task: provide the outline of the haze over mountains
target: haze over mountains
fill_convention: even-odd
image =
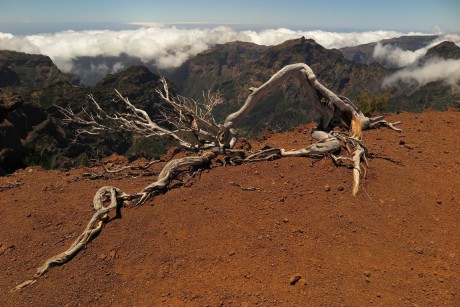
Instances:
[[[154,116],[162,103],[154,93],[160,84],[158,75],[163,74],[171,81],[173,90],[185,96],[200,99],[204,90],[220,91],[226,103],[216,111],[216,118],[222,118],[242,104],[249,93],[248,87],[260,85],[284,65],[300,62],[310,65],[321,82],[336,92],[354,99],[360,96],[377,97],[383,95],[391,96],[386,111],[420,111],[427,107],[442,109],[458,105],[460,94],[458,90],[460,75],[459,36],[409,36],[338,49],[327,48],[317,41],[300,36],[274,45],[282,36],[299,35],[298,31],[286,33],[279,31],[253,34],[252,39],[271,43],[266,45],[240,41],[228,42],[225,33],[242,37],[240,32],[230,32],[226,29],[212,29],[207,32],[197,32],[195,37],[190,37],[191,32],[183,32],[183,44],[177,48],[177,36],[166,49],[149,49],[150,45],[134,38],[128,48],[144,48],[143,53],[160,56],[154,59],[131,53],[109,55],[98,52],[84,56],[77,55],[68,62],[69,58],[62,57],[57,60],[66,69],[60,69],[46,56],[9,51],[0,51],[0,126],[3,135],[0,139],[0,169],[7,171],[30,164],[39,164],[49,168],[67,166],[88,162],[89,154],[103,156],[115,152],[122,154],[159,154],[168,144],[140,142],[128,135],[81,139],[74,142],[72,133],[75,127],[63,124],[54,104],[79,110],[88,103],[86,95],[92,93],[104,108],[116,108],[113,89],[117,89]],[[315,118],[316,114],[310,108],[300,87],[292,81],[267,97],[264,103],[253,111],[251,121],[242,125],[246,133],[253,134],[266,127],[286,129]],[[7,37],[3,35],[0,46],[6,49],[10,46],[30,46],[47,37]],[[325,46],[346,45],[347,37],[335,37],[318,33]],[[208,35],[208,42],[189,48],[197,38],[201,39]],[[399,59],[404,53],[406,61],[402,67],[392,59]],[[368,42],[364,34],[352,42]],[[63,34],[75,38],[78,46],[78,32]],[[61,70],[77,71],[80,79]],[[387,33],[372,33],[374,39],[378,36],[386,37]],[[82,84],[81,80],[95,85],[89,87]],[[87,54],[97,44],[87,46]],[[107,41],[98,41],[105,49]],[[68,46],[61,47],[63,56]],[[221,37],[224,43],[215,44]],[[95,36],[108,34],[103,31]],[[252,33],[244,33],[248,38]]]

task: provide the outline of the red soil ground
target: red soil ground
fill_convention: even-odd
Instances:
[[[0,177],[0,187],[14,181],[21,185],[0,192],[0,306],[55,306],[76,305],[155,306],[162,305],[185,306],[374,306],[460,306],[460,159],[460,111],[452,110],[446,112],[405,113],[389,115],[389,120],[401,120],[402,134],[386,129],[365,131],[364,139],[370,151],[379,157],[369,160],[368,172],[356,197],[351,196],[351,169],[335,166],[330,159],[287,158],[281,160],[215,168],[203,172],[192,186],[173,189],[136,209],[123,209],[121,218],[112,220],[92,242],[67,264],[53,268],[33,285],[14,293],[8,291],[30,277],[46,259],[67,249],[84,228],[92,215],[92,197],[101,186],[114,185],[129,193],[136,193],[155,179],[151,176],[127,177],[129,170],[108,179],[78,180],[84,172],[100,172],[101,168],[81,168],[68,171],[46,171],[36,168],[21,170],[8,177]],[[286,133],[267,135],[265,140],[251,142],[254,148],[266,145],[296,148],[308,145],[311,125],[305,125]],[[255,191],[244,191],[230,182],[260,189]],[[298,273],[302,279],[292,286],[290,278]],[[158,170],[162,165],[157,165],[148,171]],[[147,171],[130,171],[139,175]]]

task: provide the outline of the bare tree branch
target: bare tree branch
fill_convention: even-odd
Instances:
[[[170,188],[172,180],[185,169],[194,174],[193,169],[208,166],[217,154],[239,163],[267,160],[293,156],[312,157],[323,157],[330,154],[336,164],[349,161],[353,170],[353,181],[352,196],[357,195],[361,176],[365,176],[366,170],[362,164],[367,164],[366,157],[370,154],[362,139],[362,130],[385,126],[397,131],[402,131],[395,127],[400,122],[390,123],[380,117],[368,118],[346,97],[336,95],[319,82],[310,67],[301,63],[286,66],[272,76],[268,81],[258,88],[251,88],[251,93],[239,110],[227,116],[223,125],[219,125],[215,120],[212,113],[215,107],[223,102],[219,95],[205,94],[203,103],[180,96],[173,97],[170,92],[166,80],[162,77],[163,90],[156,91],[169,107],[162,110],[162,119],[156,121],[151,118],[146,111],[135,107],[127,98],[116,92],[125,110],[109,114],[103,110],[93,96],[89,96],[92,106],[91,110],[84,109],[76,115],[71,109],[57,106],[63,115],[65,121],[77,124],[82,127],[77,130],[77,134],[97,135],[103,132],[115,132],[126,131],[138,134],[144,137],[166,137],[176,141],[182,147],[192,151],[200,151],[199,155],[185,157],[169,161],[163,168],[156,181],[147,186],[136,194],[129,195],[114,187],[105,186],[98,190],[93,200],[94,214],[84,231],[66,251],[48,259],[37,271],[34,278],[14,287],[13,292],[32,284],[52,266],[67,262],[93,238],[99,233],[108,219],[109,212],[121,206],[130,207],[142,205],[153,196]],[[264,97],[289,78],[294,78],[300,81],[310,101],[320,114],[321,119],[317,129],[312,132],[312,138],[318,142],[301,149],[287,150],[280,148],[268,148],[252,153],[232,149],[236,142],[238,135],[235,127],[254,107]],[[183,133],[193,133],[199,144],[192,144],[183,137]],[[349,156],[335,156],[343,147],[347,149]],[[340,132],[333,129],[337,127],[346,127],[348,131]],[[256,190],[257,188],[244,188],[238,184],[230,182],[244,190]],[[157,161],[153,161],[139,168],[147,168]],[[106,172],[120,172],[123,168]],[[108,206],[103,206],[104,202],[109,202]],[[165,127],[159,125],[164,122]]]

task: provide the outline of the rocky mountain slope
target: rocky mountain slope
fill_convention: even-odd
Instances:
[[[47,168],[61,167],[89,163],[90,158],[109,155],[114,152],[127,155],[159,155],[165,151],[167,144],[163,142],[136,139],[129,135],[112,135],[74,140],[74,126],[66,126],[54,105],[80,110],[88,105],[87,95],[92,93],[105,109],[114,110],[119,107],[115,99],[114,89],[118,89],[136,105],[146,109],[150,114],[155,115],[162,103],[154,91],[160,85],[159,77],[142,66],[132,66],[120,72],[108,76],[92,87],[79,86],[77,77],[60,72],[48,57],[0,50],[0,108],[2,112],[0,123],[2,137],[0,141],[0,169],[7,172],[29,165],[41,165]],[[405,110],[418,112],[428,107],[439,109],[458,106],[460,94],[441,82],[431,83],[415,89],[399,84],[383,90],[381,85],[384,78],[396,72],[375,63],[367,65],[349,60],[343,55],[343,51],[326,49],[311,39],[300,38],[275,46],[261,46],[249,43],[235,42],[216,46],[196,56],[174,71],[168,73],[172,89],[176,88],[181,95],[201,100],[204,91],[220,91],[225,101],[215,112],[216,119],[221,120],[240,106],[249,94],[249,88],[261,85],[275,72],[287,64],[303,62],[311,66],[321,82],[337,93],[347,96],[359,103],[372,103],[379,101],[386,110],[394,111]],[[315,119],[316,113],[306,101],[304,92],[295,81],[287,83],[267,97],[251,114],[251,119],[244,123],[241,130],[248,135],[257,135],[262,129],[283,130]],[[445,42],[428,50],[425,59],[436,57],[457,60],[459,52],[455,44]],[[408,48],[418,48],[432,38],[420,37],[415,38],[402,38],[396,41]]]
[[[424,57],[428,59],[438,57],[436,58],[449,59],[453,59],[455,60],[460,59],[460,47],[458,46],[453,42],[447,41],[445,41],[427,50],[426,56]]]
[[[397,83],[392,85],[391,90],[394,93],[387,109],[389,111],[395,111],[404,110],[414,112],[420,112],[427,108],[431,108],[441,110],[451,107],[460,107],[460,93],[459,88],[460,84],[455,84],[455,81],[449,79],[449,83],[440,81],[432,82],[419,86],[413,84]],[[441,62],[444,60],[460,60],[460,47],[452,42],[446,41],[428,49],[425,55],[421,57],[418,61],[407,68],[408,71],[413,70],[433,62]],[[431,72],[425,68],[425,72],[419,74],[426,74]]]
[[[180,92],[184,95],[198,99],[208,90],[221,92],[227,104],[217,112],[222,115],[228,114],[243,104],[249,93],[249,87],[257,87],[264,83],[277,71],[286,65],[296,63],[306,63],[312,68],[319,80],[329,88],[339,94],[354,97],[364,92],[374,93],[379,91],[381,79],[389,72],[381,66],[377,64],[370,66],[355,63],[344,58],[340,51],[332,49],[327,49],[310,39],[301,38],[294,40],[290,40],[276,46],[259,46],[251,43],[235,42],[218,45],[202,53],[191,59],[169,76],[178,86]],[[246,130],[253,130],[258,131],[265,126],[270,126],[277,129],[286,129],[300,123],[314,119],[316,115],[314,110],[305,101],[305,95],[301,87],[296,82],[292,81],[265,98],[263,103],[253,111],[250,122],[245,125]]]
[[[332,90],[360,103],[369,103],[382,102],[383,109],[395,112],[400,110],[419,112],[426,108],[444,110],[449,107],[459,107],[460,92],[453,90],[451,85],[440,82],[433,82],[419,87],[409,86],[402,82],[398,82],[389,87],[382,88],[383,80],[399,70],[386,68],[375,62],[366,65],[347,59],[347,50],[326,49],[312,40],[301,38],[296,40],[291,40],[277,46],[259,46],[251,43],[235,42],[216,46],[192,58],[168,77],[175,81],[183,95],[199,99],[203,92],[209,90],[221,92],[227,103],[217,112],[221,115],[227,115],[241,105],[250,93],[248,89],[253,86],[257,87],[269,79],[272,74],[287,64],[303,62],[311,66],[320,81]],[[243,125],[246,131],[256,134],[265,127],[282,130],[290,128],[297,124],[314,119],[316,115],[305,100],[305,95],[298,84],[292,81],[265,98],[263,103],[254,109],[250,120]],[[408,50],[416,50],[432,42],[438,36],[412,36],[382,41],[382,43],[390,43]],[[444,42],[429,49],[426,56],[420,61],[435,57],[446,59],[457,59],[459,47],[451,42]],[[364,46],[369,50],[374,48],[376,44]],[[360,51],[362,46],[355,49]]]
[[[162,102],[154,92],[159,84],[159,78],[143,66],[133,66],[120,73],[108,76],[92,88],[77,86],[78,81],[77,77],[61,73],[48,57],[0,50],[1,81],[0,88],[0,127],[1,131],[0,146],[0,172],[9,172],[28,165],[41,165],[47,168],[64,167],[89,163],[90,158],[109,155],[115,152],[121,154],[139,154],[143,152],[149,155],[165,151],[163,142],[158,142],[157,147],[152,147],[150,141],[140,144],[130,135],[111,135],[100,137],[74,138],[75,127],[62,122],[62,116],[54,105],[69,107],[78,112],[89,105],[88,94],[92,94],[106,110],[114,110],[117,106],[114,89],[117,89],[130,98],[133,103],[145,109],[154,116]]]
[[[426,35],[422,36],[404,36],[396,38],[386,39],[377,42],[360,45],[349,47],[341,48],[340,50],[345,57],[346,58],[352,61],[365,64],[369,64],[375,61],[373,57],[373,53],[376,45],[379,43],[383,45],[391,45],[399,48],[403,50],[415,51],[424,47],[428,45],[439,36],[435,35]]]
[[[36,167],[18,171],[9,177],[0,177],[0,187],[11,186],[0,190],[0,215],[4,217],[0,229],[0,306],[96,305],[135,306],[376,306],[458,306],[460,302],[460,242],[458,238],[458,222],[460,218],[460,165],[457,157],[460,150],[458,109],[445,112],[403,113],[388,115],[390,121],[402,121],[403,132],[399,133],[386,129],[367,131],[364,136],[368,149],[376,155],[370,160],[367,175],[356,198],[351,196],[351,169],[335,166],[330,158],[314,160],[301,158],[292,158],[205,170],[196,180],[151,199],[142,207],[123,209],[119,217],[110,220],[99,235],[69,263],[52,269],[34,284],[18,292],[8,293],[9,289],[30,278],[45,259],[65,250],[81,232],[92,215],[91,203],[95,192],[100,186],[113,185],[128,193],[134,193],[151,183],[163,164],[158,164],[145,171],[129,171],[91,180],[83,174],[102,172],[101,166],[63,171],[45,171]],[[314,125],[309,124],[281,134],[266,134],[258,141],[250,141],[255,150],[266,145],[293,148],[305,147],[310,141],[304,137]],[[104,161],[109,168],[124,165],[128,162],[119,156]],[[258,190],[245,191],[232,183]]]
[[[0,115],[0,172],[11,171],[26,165],[39,163],[45,166],[48,164],[47,158],[49,154],[48,148],[40,148],[39,143],[47,139],[52,141],[56,147],[62,146],[66,141],[62,129],[55,125],[53,116],[39,103],[40,97],[37,93],[43,89],[57,85],[65,84],[72,88],[78,81],[78,77],[67,75],[61,72],[48,57],[40,55],[32,55],[11,51],[0,51],[0,107],[2,111]],[[42,150],[43,159],[36,160],[35,150]],[[53,103],[47,99],[42,99],[44,105],[48,106]],[[60,85],[58,91],[63,91]]]

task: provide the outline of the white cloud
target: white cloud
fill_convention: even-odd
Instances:
[[[248,36],[251,42],[262,45],[274,45],[279,44],[287,40],[302,37],[314,39],[318,43],[327,48],[340,48],[359,45],[404,35],[422,35],[422,33],[403,33],[392,31],[380,31],[358,32],[328,32],[320,30],[308,31],[296,31],[284,28],[280,28],[278,29],[273,29],[263,30],[258,32],[254,31],[242,31],[242,33]]]
[[[398,82],[402,82],[413,86],[417,88],[432,82],[441,81],[457,89],[460,81],[460,60],[434,58],[429,60],[422,65],[416,65],[409,67],[407,67],[384,79],[383,84],[384,87],[390,86]]]
[[[390,44],[384,45],[378,43],[375,47],[373,54],[373,57],[381,63],[400,68],[408,65],[413,63],[417,60],[422,56],[426,54],[427,48],[422,48],[415,51],[403,50]]]
[[[460,35],[452,34],[440,36],[434,40],[427,46],[414,51],[406,50],[390,45],[377,44],[374,50],[373,56],[381,62],[393,65],[402,69],[384,79],[382,83],[383,87],[388,87],[400,82],[404,83],[417,88],[432,82],[441,81],[458,90],[460,79],[460,60],[450,59],[444,59],[435,57],[426,61],[420,61],[422,57],[426,54],[429,49],[444,41],[451,41],[460,47]]]
[[[444,41],[451,41],[460,46],[460,35],[452,34],[443,35],[433,40],[431,43],[424,47],[414,51],[401,49],[390,44],[384,45],[378,43],[375,48],[373,53],[373,57],[382,63],[388,64],[399,68],[414,64],[422,57],[424,56],[429,49]]]
[[[116,73],[124,69],[125,67],[125,65],[124,64],[120,62],[116,62],[113,66],[112,68],[112,72],[115,73]]]
[[[91,57],[100,56],[118,56],[122,54],[140,58],[144,62],[154,62],[158,68],[172,68],[180,66],[184,61],[216,44],[239,40],[264,45],[273,45],[281,43],[287,40],[302,37],[311,38],[327,48],[337,48],[378,41],[382,39],[415,33],[402,33],[391,31],[357,32],[347,33],[318,31],[296,31],[283,28],[258,31],[235,31],[228,27],[224,27],[181,29],[168,25],[155,25],[134,30],[112,31],[108,30],[68,31],[46,34],[22,36],[17,36],[7,33],[0,33],[0,49],[6,49],[24,52],[48,55],[62,71],[67,72],[72,71],[74,58],[85,56]]]

